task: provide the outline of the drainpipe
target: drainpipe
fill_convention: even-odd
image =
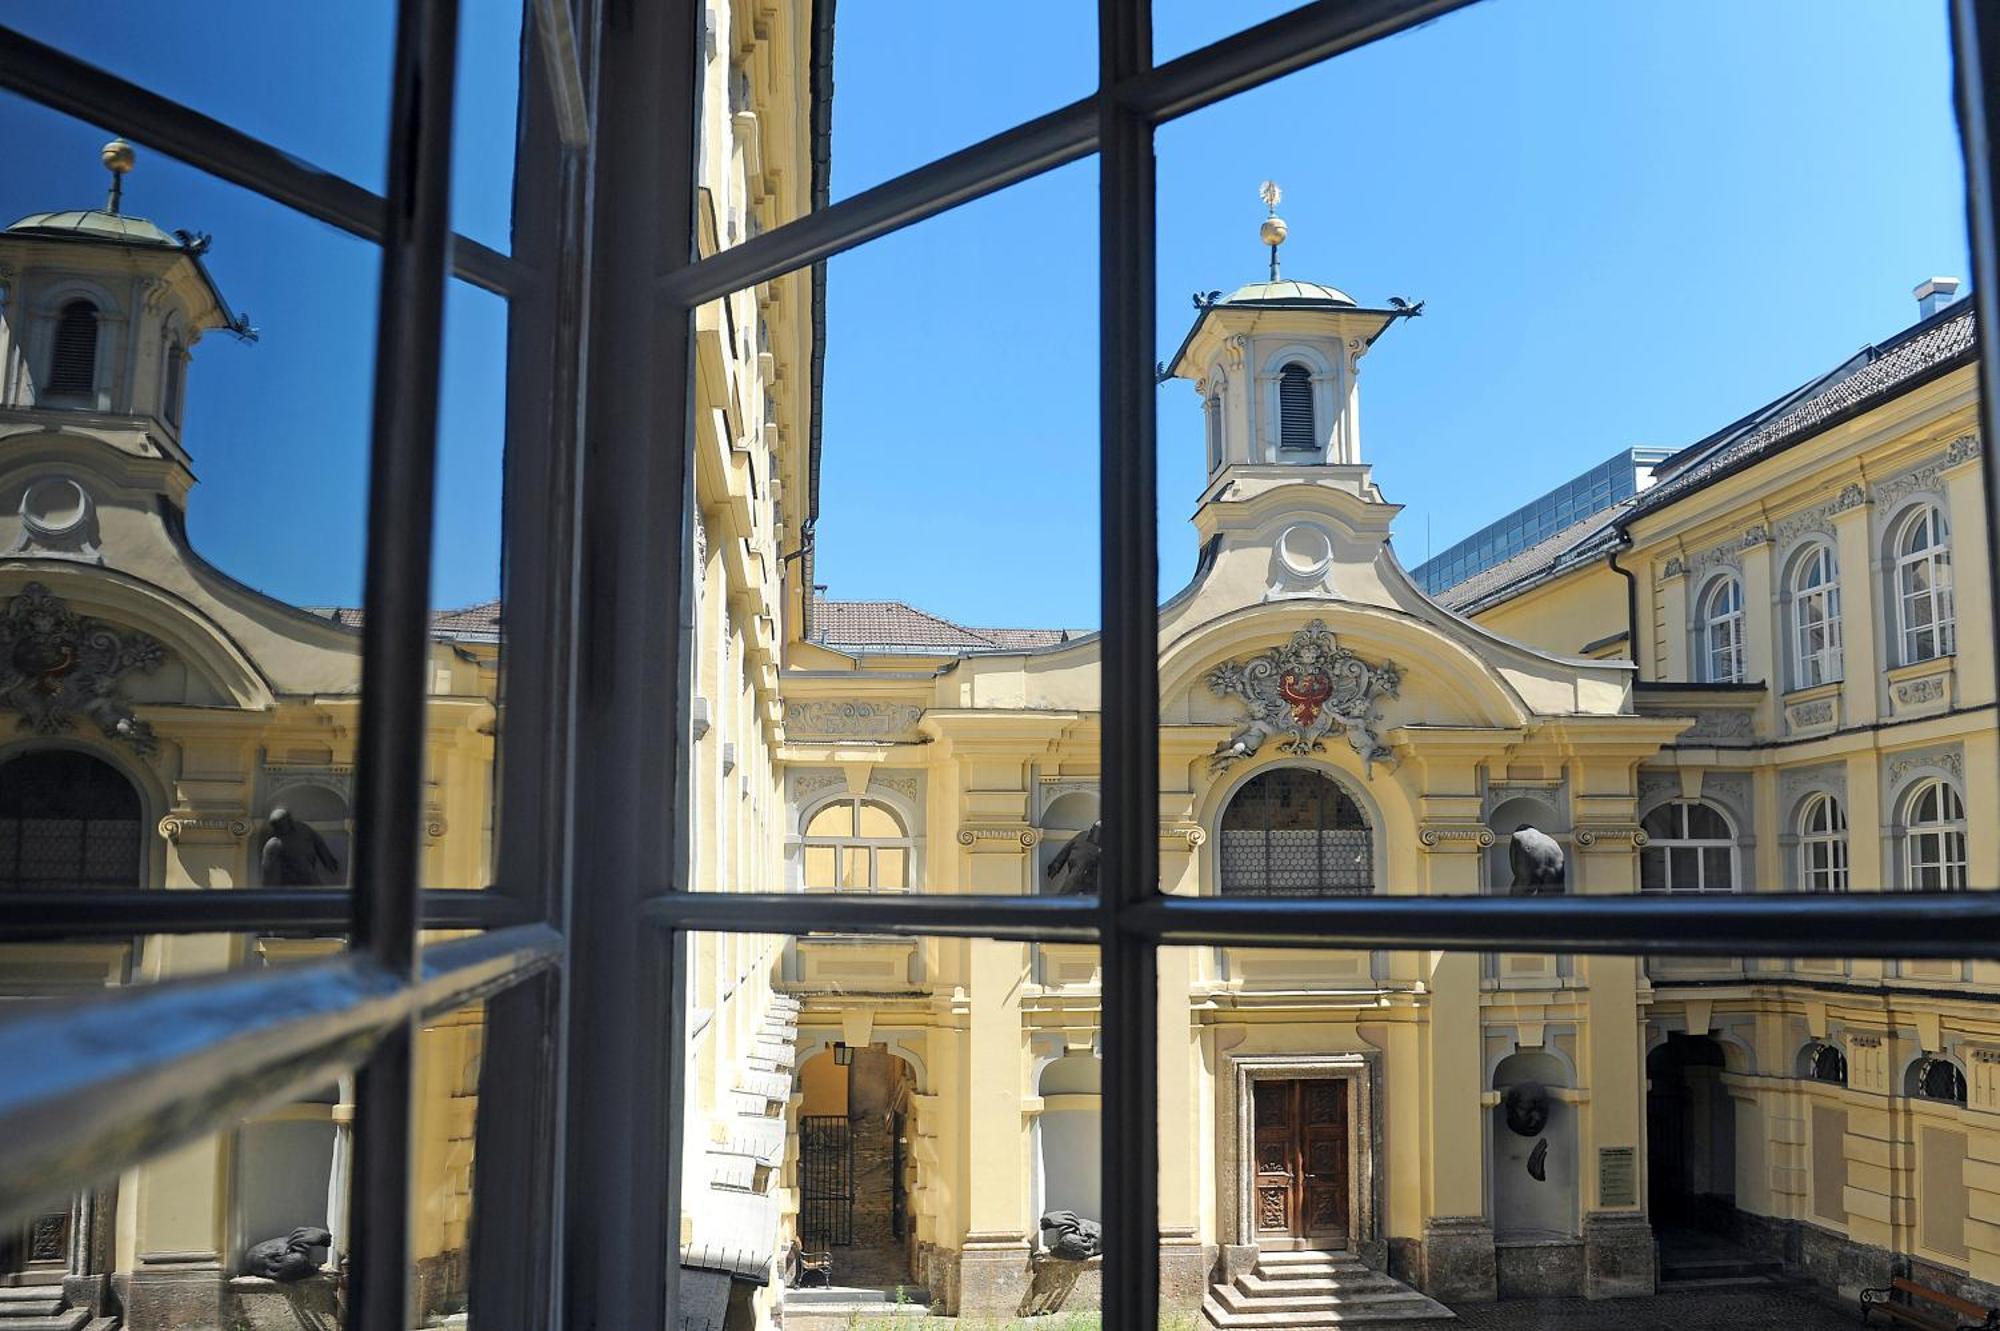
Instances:
[[[1621,566],[1618,561],[1619,552],[1632,549],[1632,542],[1628,531],[1621,528],[1619,532],[1620,543],[1607,555],[1609,567],[1626,580],[1628,628],[1627,632],[1628,652],[1635,666],[1639,663],[1637,647],[1638,593],[1636,575],[1631,571]]]

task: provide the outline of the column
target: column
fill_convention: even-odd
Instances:
[[[1872,724],[1880,715],[1879,680],[1890,659],[1880,634],[1883,623],[1882,580],[1871,531],[1872,506],[1862,500],[1859,486],[1850,487],[1852,503],[1833,515],[1841,603],[1842,667],[1845,684],[1841,695],[1842,725],[1861,726]]]
[[[1026,1214],[1030,1162],[1022,1099],[1024,1059],[1021,995],[1027,964],[1026,945],[978,938],[968,943],[969,1026],[966,1115],[968,1138],[966,1186],[968,1223],[960,1259],[958,1312],[962,1317],[1014,1317],[1029,1286],[1030,1217]]]

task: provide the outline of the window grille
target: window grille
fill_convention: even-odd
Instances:
[[[152,92],[0,27],[0,86],[65,114],[122,128],[132,140],[382,247],[353,890],[0,895],[0,938],[347,929],[350,952],[319,963],[118,992],[87,1004],[45,1003],[0,1022],[0,1066],[37,1066],[39,1077],[0,1080],[0,1213],[31,1215],[101,1173],[126,1168],[358,1067],[349,1328],[405,1328],[411,1027],[418,1016],[484,998],[490,1027],[478,1101],[480,1161],[474,1201],[471,1314],[475,1324],[514,1327],[664,1326],[677,1293],[679,1065],[685,1038],[686,930],[924,933],[1098,944],[1102,968],[1105,1202],[1104,1326],[1129,1331],[1158,1325],[1157,1136],[1123,1126],[1155,1122],[1156,950],[1163,945],[2000,959],[2000,903],[1983,891],[1951,897],[1749,895],[1689,903],[1638,897],[1159,897],[1153,131],[1163,123],[1461,8],[1461,0],[1321,0],[1156,66],[1146,0],[1099,0],[1100,87],[1091,95],[897,178],[698,259],[693,183],[704,8],[693,0],[601,7],[537,0],[527,6],[512,252],[450,234],[446,211],[457,7],[449,0],[401,0],[397,11],[386,197]],[[688,797],[669,735],[691,692],[676,622],[685,551],[691,328],[695,308],[1094,153],[1099,167],[1104,888],[1100,898],[865,896],[687,892]],[[496,880],[490,892],[419,893],[415,878],[441,299],[447,273],[509,301],[506,619],[538,628],[510,642]],[[1977,0],[1950,0],[1979,318],[2000,328],[2000,252],[1994,182],[2000,163],[2000,31]],[[2000,338],[1979,343],[1982,434],[2000,438]],[[417,924],[476,932],[415,954]],[[2000,512],[1988,467],[1986,517]]]
[[[94,394],[99,333],[99,315],[96,306],[85,299],[68,302],[61,310],[54,331],[47,391],[50,396],[86,397]]]
[[[1223,815],[1219,837],[1219,887],[1227,895],[1355,894],[1371,892],[1374,885],[1373,831],[1356,802],[1337,782],[1316,770],[1278,767],[1253,777],[1233,797]]]
[[[1310,370],[1304,365],[1295,362],[1284,365],[1279,376],[1280,443],[1282,449],[1313,451],[1320,447],[1314,423],[1313,384]]]

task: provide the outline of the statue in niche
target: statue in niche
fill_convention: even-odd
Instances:
[[[1529,1081],[1510,1086],[1502,1093],[1501,1106],[1508,1129],[1520,1137],[1540,1137],[1525,1164],[1529,1175],[1538,1182],[1546,1182],[1546,1163],[1549,1147],[1547,1139],[1541,1135],[1546,1128],[1552,1109],[1552,1097],[1541,1083]]]
[[[253,1245],[245,1252],[244,1273],[284,1283],[296,1282],[313,1274],[320,1268],[311,1255],[314,1249],[331,1247],[332,1234],[324,1228],[303,1227],[293,1230],[288,1237],[268,1239]]]
[[[1082,1218],[1070,1211],[1054,1211],[1042,1216],[1038,1224],[1044,1234],[1054,1232],[1055,1238],[1047,1244],[1051,1255],[1061,1260],[1082,1261],[1101,1254],[1102,1248],[1102,1228],[1097,1222]]]
[[[313,828],[295,819],[285,807],[272,809],[268,819],[268,835],[260,851],[260,867],[263,886],[270,887],[320,886],[339,882],[340,865],[322,836]]]
[[[1561,844],[1529,823],[1521,823],[1510,837],[1509,862],[1513,877],[1511,895],[1561,894],[1564,890],[1565,856]]]
[[[1099,866],[1101,858],[1101,819],[1071,838],[1050,861],[1045,873],[1052,886],[1049,890],[1056,895],[1095,895],[1098,891]]]

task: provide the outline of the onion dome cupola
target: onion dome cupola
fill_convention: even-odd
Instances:
[[[246,321],[233,314],[203,262],[210,237],[181,230],[170,234],[156,224],[123,211],[124,178],[137,159],[129,144],[114,140],[100,154],[112,180],[103,208],[32,213],[0,231],[0,433],[17,434],[23,429],[87,435],[133,456],[165,457],[187,466],[180,439],[187,370],[194,346],[205,333],[219,329],[244,337],[253,336]]]

